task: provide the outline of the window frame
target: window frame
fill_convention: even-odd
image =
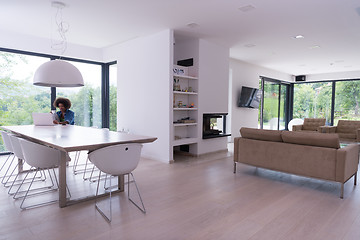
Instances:
[[[27,51],[19,50],[15,49],[3,48],[0,47],[0,51],[3,52],[33,56],[48,58],[49,60],[53,60],[60,59],[64,60],[77,62],[89,64],[100,65],[101,67],[101,101],[102,115],[101,120],[102,118],[102,124],[101,122],[103,128],[109,128],[109,118],[110,120],[109,113],[110,115],[109,108],[110,104],[109,93],[110,86],[109,85],[109,69],[110,65],[116,64],[116,61],[108,62],[104,63],[104,62],[95,61],[82,59],[67,57],[58,56],[54,55]],[[56,87],[51,87],[51,98],[50,96],[51,101],[49,104],[51,109],[54,110],[52,104],[56,97]]]
[[[302,82],[296,82],[292,84],[291,85],[291,92],[293,93],[294,91],[294,86],[298,84],[320,83],[324,83],[329,82],[327,83],[332,83],[332,87],[331,106],[331,114],[330,112],[331,117],[330,121],[331,125],[329,126],[333,126],[334,125],[335,111],[336,92],[336,83],[339,82],[345,82],[356,81],[360,81],[360,78],[357,78],[353,79],[346,79],[328,80],[322,80]],[[293,100],[290,106],[291,118],[292,120],[293,116]],[[292,100],[293,98],[293,96],[294,94],[292,94]]]

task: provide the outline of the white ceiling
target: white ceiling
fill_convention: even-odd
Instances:
[[[70,24],[70,28],[66,35],[68,42],[78,44],[100,48],[106,47],[138,37],[144,36],[170,28],[189,36],[200,37],[220,44],[229,47],[231,57],[265,67],[294,75],[352,71],[360,71],[360,0],[355,0],[61,0],[67,5],[63,10],[63,20]],[[54,16],[57,10],[51,6],[51,0],[0,0],[0,35],[7,31],[46,38],[55,38]],[[299,34],[304,36],[303,40],[292,38]],[[196,27],[186,26],[192,23],[197,23]],[[249,11],[241,11],[242,6]]]

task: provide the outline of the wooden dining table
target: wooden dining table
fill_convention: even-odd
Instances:
[[[67,199],[66,194],[66,174],[67,162],[66,157],[69,152],[86,150],[87,151],[91,151],[112,145],[132,143],[149,143],[153,142],[158,138],[111,131],[106,129],[68,125],[41,126],[27,125],[20,125],[18,126],[0,126],[3,129],[28,140],[57,149],[61,151],[61,160],[59,166],[59,207],[63,207],[87,200],[93,199],[96,196],[88,196],[76,199]],[[118,191],[124,191],[124,176],[118,176]]]

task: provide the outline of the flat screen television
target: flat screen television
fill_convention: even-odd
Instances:
[[[248,87],[242,86],[242,89],[238,99],[238,107],[255,108],[259,108],[261,97],[261,92],[259,89]]]

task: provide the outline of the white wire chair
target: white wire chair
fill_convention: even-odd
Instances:
[[[8,165],[7,169],[4,175],[2,176],[0,176],[1,179],[2,177],[1,183],[5,185],[11,176],[12,175],[7,175],[12,165],[15,158],[15,156],[11,142],[9,138],[9,133],[2,131],[1,130],[1,134],[6,150],[10,152],[8,156],[2,166],[1,165],[0,172],[1,172],[6,165],[8,164]],[[9,159],[10,161],[9,165],[8,163]]]
[[[59,186],[55,171],[54,169],[57,168],[61,160],[61,153],[59,150],[55,149],[36,143],[28,141],[24,139],[19,139],[20,144],[23,152],[25,162],[32,167],[35,173],[24,196],[22,197],[22,201],[20,207],[22,209],[27,209],[48,204],[59,201],[58,199],[46,202],[25,206],[24,205],[25,201],[28,196],[36,195],[38,194],[29,194],[30,190],[38,172],[43,170],[47,170],[49,174],[52,184],[51,186],[47,186],[47,188],[50,188],[50,191],[57,190]],[[54,182],[50,173],[50,169],[52,169],[53,175],[55,179],[56,184],[56,188],[54,190]],[[66,185],[66,187],[70,196],[70,192]],[[19,188],[18,190],[14,197],[18,194]],[[24,182],[28,174],[27,174],[23,181]],[[48,192],[49,191],[44,191],[41,193]],[[67,155],[68,160],[70,159]],[[39,188],[35,189],[38,190]]]
[[[147,213],[141,197],[139,190],[132,172],[138,165],[140,158],[142,146],[141,144],[134,143],[132,144],[121,144],[107,147],[96,150],[88,154],[89,160],[101,171],[99,174],[99,179],[96,192],[96,197],[98,196],[98,192],[99,188],[101,172],[103,172],[112,176],[128,175],[128,199],[138,208],[144,213]],[[103,217],[110,223],[112,219],[111,200],[111,176],[110,179],[109,196],[110,206],[110,213],[109,217],[100,209],[98,205],[96,199],[95,206],[96,208]],[[132,200],[130,196],[130,183],[133,182],[135,185],[142,207],[141,207]],[[134,180],[130,182],[130,174]]]
[[[23,168],[24,162],[24,157],[22,149],[19,141],[19,137],[18,137],[14,135],[9,135],[8,137],[11,143],[13,150],[15,156],[19,159],[17,164],[13,170],[14,171],[10,174],[14,176],[14,172],[19,166],[21,163],[21,169]],[[17,185],[20,185],[18,189],[21,188],[21,185],[24,181],[20,179],[18,181],[18,179],[20,175],[26,173],[19,170],[18,170],[17,174],[16,174],[14,179],[11,181],[11,185],[8,191],[8,194],[12,195],[16,193],[15,192],[11,192],[12,188]],[[44,181],[46,180],[46,176],[44,173],[44,175],[40,172],[39,180]]]

